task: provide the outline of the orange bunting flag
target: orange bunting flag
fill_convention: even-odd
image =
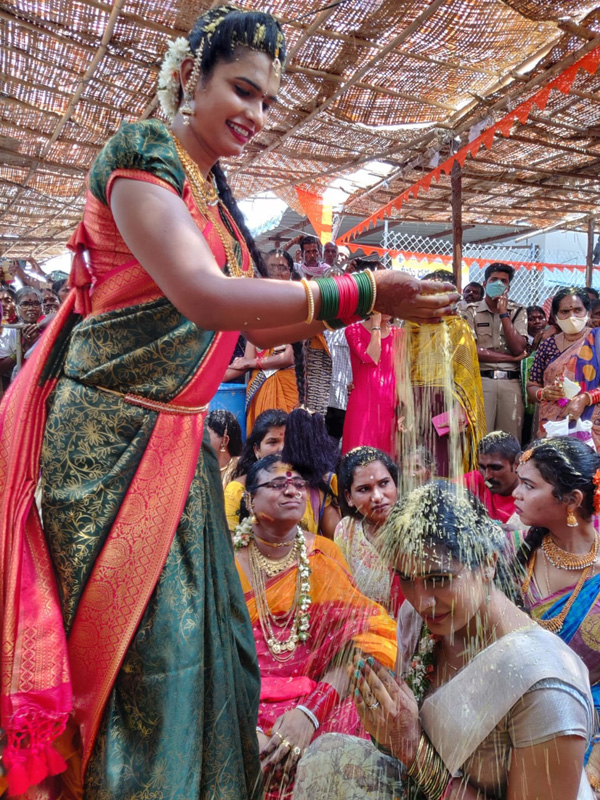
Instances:
[[[323,245],[332,239],[332,209],[331,205],[325,204],[322,196],[301,188],[295,187],[298,198],[302,209],[308,218],[317,236]]]

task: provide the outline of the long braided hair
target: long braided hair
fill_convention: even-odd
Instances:
[[[255,11],[245,11],[228,4],[211,9],[197,19],[188,37],[190,48],[195,57],[201,47],[200,68],[200,80],[204,82],[208,81],[216,65],[220,62],[230,63],[235,59],[237,48],[244,47],[263,52],[274,59],[278,58],[282,66],[285,64],[285,40],[279,23],[271,14]],[[228,183],[226,175],[218,160],[212,168],[217,190],[222,201],[234,220],[244,238],[254,264],[260,275],[266,276],[267,272],[263,257],[257,247]],[[180,86],[179,99],[180,104],[183,92]]]

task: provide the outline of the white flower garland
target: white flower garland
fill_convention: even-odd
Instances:
[[[161,107],[168,119],[172,122],[178,110],[178,101],[180,85],[180,67],[185,58],[194,58],[187,38],[180,37],[170,41],[159,72],[157,93]]]

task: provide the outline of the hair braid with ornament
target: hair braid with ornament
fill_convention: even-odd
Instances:
[[[583,519],[587,521],[600,510],[600,458],[596,452],[586,444],[572,437],[557,437],[537,440],[521,455],[521,463],[532,461],[544,480],[551,485],[554,497],[561,503],[573,490],[580,490],[583,496],[579,511]],[[517,561],[523,565],[527,564],[532,554],[541,544],[543,538],[549,532],[547,528],[533,525],[517,554]]]

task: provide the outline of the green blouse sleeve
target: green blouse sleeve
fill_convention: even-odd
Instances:
[[[179,195],[182,195],[185,176],[176,152],[173,140],[164,124],[160,120],[152,119],[133,123],[124,123],[119,130],[105,145],[92,165],[88,178],[90,190],[94,196],[104,204],[108,203],[106,192],[110,176],[116,169],[141,170],[152,174],[173,186]]]

